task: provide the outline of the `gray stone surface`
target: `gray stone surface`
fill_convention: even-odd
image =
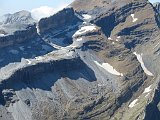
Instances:
[[[0,64],[0,120],[29,120],[60,120],[62,119],[69,120],[75,119],[86,120],[153,120],[151,119],[159,120],[159,107],[160,97],[159,93],[160,49],[160,32],[157,19],[157,13],[151,4],[146,0],[89,0],[76,0],[67,8],[48,18],[41,19],[38,23],[30,25],[24,20],[27,25],[27,29],[22,30],[18,30],[11,35],[0,37]],[[9,21],[12,26],[15,19],[13,18]],[[23,24],[23,19],[19,19]],[[6,31],[2,30],[0,32],[3,33]],[[152,73],[152,75],[147,73],[148,72]]]

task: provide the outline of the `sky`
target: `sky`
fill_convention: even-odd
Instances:
[[[18,11],[25,10],[35,13],[36,13],[38,14],[34,17],[39,16],[37,15],[41,13],[39,12],[42,12],[42,16],[46,14],[47,17],[47,14],[51,14],[51,12],[55,12],[62,9],[63,8],[70,4],[73,0],[0,0],[0,16],[5,15],[3,14],[11,13],[11,14],[16,12]]]
[[[0,0],[0,16],[1,16],[8,13],[14,13],[18,11],[25,10],[29,11],[33,14],[32,15],[35,19],[39,19],[43,17],[47,17],[47,16],[51,15],[59,10],[60,10],[70,4],[73,0]],[[160,3],[160,0],[150,0],[150,2],[157,2],[159,1]]]

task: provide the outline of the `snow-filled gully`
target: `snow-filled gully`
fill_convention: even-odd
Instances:
[[[111,67],[111,65],[107,63],[103,63],[101,64],[96,61],[94,61],[94,63],[104,69],[108,72],[114,75],[121,76],[123,76],[123,74],[119,72],[115,69],[114,69],[112,65]]]
[[[153,73],[150,72],[146,67],[144,63],[142,58],[142,54],[138,54],[135,52],[132,54],[136,55],[137,59],[140,63],[142,68],[146,74],[150,76],[154,76]]]

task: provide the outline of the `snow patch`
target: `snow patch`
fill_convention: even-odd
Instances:
[[[139,99],[136,99],[130,103],[129,108],[131,108],[135,106],[138,100]]]
[[[83,22],[83,25],[87,24],[87,22]]]
[[[113,46],[115,43],[116,42],[112,42]]]
[[[36,60],[39,61],[37,60],[42,60],[44,58],[41,56],[35,57]]]
[[[109,40],[113,40],[110,36],[108,39]]]
[[[39,23],[36,24],[37,34],[40,35]]]
[[[6,36],[4,34],[0,34],[0,37]]]
[[[98,88],[99,87],[105,86],[105,84],[98,84]]]
[[[121,37],[122,36],[118,36],[117,39],[120,39]]]
[[[142,93],[150,93],[148,92],[152,91],[151,86],[151,84],[149,87],[145,88],[144,92]]]
[[[85,14],[82,15],[84,20],[87,20],[92,18],[91,15]]]
[[[121,37],[119,35],[116,39],[117,43]]]
[[[84,39],[82,38],[77,38],[76,41],[82,41]]]
[[[138,54],[135,52],[132,54],[136,55],[137,59],[140,63],[142,68],[146,74],[150,76],[154,76],[153,73],[150,72],[145,66],[142,58],[142,54]]]
[[[78,35],[81,35],[88,32],[96,30],[96,26],[92,25],[88,26],[84,26],[82,27],[77,31],[76,32],[73,36],[74,37]]]
[[[146,95],[145,96],[146,99],[148,97],[150,93],[146,93],[148,94]]]
[[[122,76],[123,76],[123,74],[114,69],[112,65],[111,67],[111,65],[107,63],[103,63],[101,64],[96,61],[94,61],[97,65],[101,67],[110,73],[115,75]]]
[[[26,59],[27,63],[29,64],[33,63],[28,59]]]
[[[132,22],[136,22],[138,19],[137,17],[136,19],[134,14],[131,14],[132,20],[133,18]]]

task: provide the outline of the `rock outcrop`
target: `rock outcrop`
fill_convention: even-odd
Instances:
[[[27,24],[27,29],[15,31],[13,35],[6,35],[0,38],[0,59],[0,87],[0,111],[4,114],[0,114],[0,119],[5,120],[59,120],[63,119],[68,120],[76,119],[85,120],[143,120],[160,119],[159,114],[160,113],[159,106],[160,101],[159,86],[159,74],[160,68],[158,65],[160,62],[160,37],[159,22],[157,19],[157,11],[153,5],[146,0],[76,0],[69,7],[62,10],[50,17],[41,19],[37,24],[31,25]],[[1,30],[0,33],[5,34],[5,30]],[[7,57],[4,53],[8,53]]]
[[[63,27],[67,26],[66,27],[72,26],[78,22],[82,21],[78,18],[78,17],[74,15],[74,11],[73,8],[66,8],[61,11],[55,14],[55,15],[48,18],[43,18],[40,20],[38,25],[40,30],[40,33],[43,34],[48,31],[55,30],[59,30],[57,29],[61,30]]]
[[[13,35],[8,35],[0,37],[0,48],[1,48],[17,44],[25,42],[31,40],[35,39],[37,36],[37,30],[35,25],[30,25],[32,26],[27,26],[26,30],[16,31],[15,31]]]
[[[160,14],[160,3],[158,2],[156,3],[153,4],[153,5],[157,10]]]

